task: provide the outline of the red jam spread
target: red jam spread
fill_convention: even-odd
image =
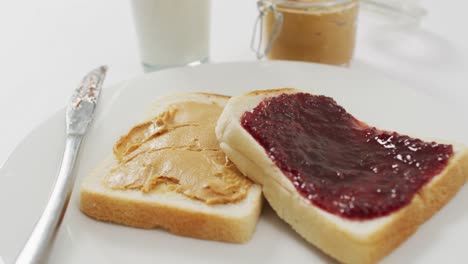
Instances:
[[[387,215],[407,205],[422,186],[446,167],[453,154],[453,146],[424,141],[394,132],[385,131],[369,126],[355,118],[335,102],[332,98],[301,93],[294,94],[282,94],[276,97],[266,99],[251,111],[245,112],[241,119],[241,124],[258,142],[266,151],[270,158],[291,181],[299,193],[313,204],[333,214],[352,220],[366,220]]]

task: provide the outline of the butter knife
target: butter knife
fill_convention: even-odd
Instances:
[[[102,66],[94,70],[84,77],[80,85],[75,91],[71,98],[66,110],[66,143],[60,170],[48,202],[44,210],[28,240],[14,262],[19,264],[42,263],[49,247],[49,244],[57,229],[65,212],[71,193],[75,177],[73,170],[83,137],[85,134],[89,125],[92,121],[99,97],[103,81],[107,70],[107,66]]]

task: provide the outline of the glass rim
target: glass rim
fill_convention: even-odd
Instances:
[[[279,7],[294,8],[298,8],[302,9],[307,8],[327,8],[336,6],[352,2],[356,2],[360,0],[322,0],[311,2],[300,1],[284,0],[259,0],[260,3],[266,3],[275,5]]]

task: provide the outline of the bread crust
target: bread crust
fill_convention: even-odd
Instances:
[[[199,92],[197,92],[193,94],[196,94],[205,96],[209,98],[214,98],[229,99],[231,96],[224,95],[212,93]]]
[[[298,92],[298,90],[294,88],[280,88],[279,89],[275,89],[257,90],[251,91],[245,95],[248,96],[252,96],[263,95],[267,95],[281,93],[291,93]]]
[[[200,201],[189,198],[176,192],[160,193],[149,193],[145,194],[137,190],[114,190],[105,185],[103,179],[109,169],[115,162],[115,157],[110,157],[104,161],[83,180],[80,193],[80,210],[85,214],[94,219],[145,229],[162,228],[176,234],[195,238],[228,242],[241,243],[248,241],[253,234],[261,211],[262,199],[260,186],[253,184],[248,191],[247,197],[240,201],[235,203],[208,205]],[[146,116],[151,117],[166,109],[169,104],[182,101],[196,101],[224,105],[229,97],[223,95],[204,93],[182,93],[162,97],[158,99]]]
[[[258,219],[261,209],[261,199],[256,199],[253,209],[245,216],[238,218],[234,218],[218,214],[211,214],[189,208],[178,207],[168,204],[152,203],[146,201],[117,197],[100,192],[94,192],[86,189],[82,189],[80,199],[80,210],[88,216],[97,220],[146,229],[162,228],[172,233],[179,235],[202,239],[236,243],[243,243],[249,240],[254,232],[256,223]],[[250,195],[257,195],[253,193]]]
[[[217,124],[216,133],[222,149],[243,173],[256,182],[261,184],[265,198],[280,217],[292,226],[292,228],[308,241],[326,253],[338,260],[345,263],[375,263],[393,250],[414,233],[421,224],[432,216],[452,198],[465,182],[468,169],[468,152],[465,147],[460,146],[455,156],[443,172],[435,177],[416,194],[409,205],[387,216],[376,219],[361,222],[344,219],[329,213],[313,205],[299,194],[291,183],[268,157],[265,151],[248,132],[244,130],[240,124],[241,115],[257,106],[264,98],[278,95],[285,92],[289,93],[300,92],[293,89],[281,89],[277,90],[256,91],[237,97],[233,97],[228,103]]]

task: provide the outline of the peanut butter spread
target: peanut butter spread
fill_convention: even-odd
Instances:
[[[241,174],[220,149],[214,133],[216,122],[223,108],[215,103],[182,102],[172,104],[162,113],[148,121],[134,127],[117,141],[114,147],[114,155],[118,163],[112,168],[104,180],[108,187],[115,189],[136,189],[146,193],[152,192],[175,191],[194,199],[200,200],[208,204],[227,203],[234,202],[244,199],[250,186],[251,182]]]

